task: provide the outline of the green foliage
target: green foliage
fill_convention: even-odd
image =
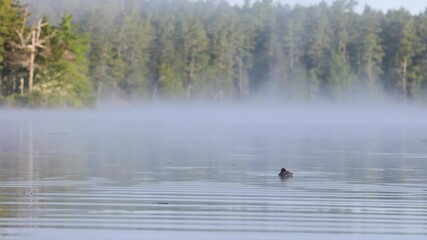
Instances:
[[[7,65],[6,61],[7,57],[11,50],[9,43],[10,41],[15,40],[19,37],[15,34],[15,29],[20,29],[22,25],[24,13],[24,8],[19,5],[19,1],[13,0],[0,0],[0,74],[0,96],[5,96],[9,94],[14,91],[13,86],[14,85],[13,80],[10,76],[11,70]]]
[[[24,89],[28,79],[29,61],[28,46],[24,46],[22,42],[11,37],[5,46],[10,46],[8,56],[2,78],[4,82],[9,82],[9,85],[4,84],[4,102],[9,105],[25,105],[46,107],[61,106],[70,106],[74,107],[93,106],[95,102],[92,92],[91,86],[87,77],[87,62],[86,58],[87,48],[87,39],[84,34],[79,34],[76,27],[72,22],[72,16],[66,13],[57,27],[51,26],[46,18],[42,21],[40,32],[36,26],[32,28],[35,34],[32,35],[21,30],[22,26],[10,26],[14,31],[16,35],[29,36],[38,36],[40,41],[35,50],[35,58],[34,67],[35,75],[33,91],[29,92]],[[21,23],[27,20],[25,15],[20,15],[22,19],[20,21]],[[22,49],[23,53],[15,52]]]
[[[87,46],[87,41],[85,36],[77,32],[76,26],[72,24],[72,16],[66,13],[58,27],[51,27],[46,34],[55,34],[50,43],[50,52],[44,57],[43,62],[45,66],[44,70],[40,70],[36,77],[36,82],[33,93],[29,97],[29,103],[32,105],[49,106],[70,106],[75,107],[92,106],[94,103],[91,87],[87,75],[88,70],[86,58]]]
[[[379,87],[379,77],[383,74],[382,63],[384,55],[384,48],[381,44],[380,34],[381,30],[381,24],[380,20],[384,15],[380,12],[375,11],[368,7],[366,7],[363,13],[356,22],[358,27],[357,32],[359,33],[356,39],[356,50],[358,54],[352,57],[359,78],[366,81],[361,82],[368,90],[370,94],[375,94]]]
[[[351,90],[353,82],[352,83],[353,77],[351,71],[351,67],[347,60],[342,53],[336,52],[332,52],[331,66],[329,76],[329,90],[332,98],[337,99],[341,99],[345,97],[350,98],[352,97]]]
[[[316,101],[321,98],[342,101],[359,95],[374,97],[384,94],[392,94],[407,100],[425,98],[427,93],[427,13],[415,16],[403,9],[389,11],[385,13],[366,7],[362,13],[355,12],[356,0],[338,0],[328,4],[324,2],[310,6],[288,6],[269,0],[246,1],[242,6],[232,6],[225,1],[161,0],[151,1],[125,0],[118,1],[108,0],[77,1],[55,0],[26,0],[33,9],[47,9],[47,14],[58,26],[44,26],[44,36],[55,33],[47,49],[38,49],[34,94],[28,96],[26,92],[21,96],[19,82],[21,78],[28,79],[28,67],[7,65],[8,56],[25,57],[23,53],[12,52],[9,42],[18,40],[14,30],[22,24],[23,8],[15,1],[0,1],[0,64],[2,72],[2,95],[6,102],[21,101],[25,104],[44,105],[80,106],[93,104],[94,97],[110,97],[128,100],[136,98],[197,99],[225,100],[230,99],[243,99],[253,96],[266,96],[286,99]],[[71,15],[57,16],[64,9],[69,9],[75,18],[73,25]]]

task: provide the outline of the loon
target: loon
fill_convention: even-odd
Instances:
[[[293,177],[293,173],[289,171],[288,171],[284,168],[282,168],[280,173],[278,175],[280,178],[285,179]]]

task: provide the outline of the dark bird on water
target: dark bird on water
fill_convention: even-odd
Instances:
[[[293,173],[289,171],[288,171],[284,168],[282,168],[280,173],[278,175],[280,178],[285,179],[293,177]]]

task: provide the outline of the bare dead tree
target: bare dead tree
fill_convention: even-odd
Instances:
[[[25,52],[27,57],[23,60],[19,61],[19,65],[20,65],[28,69],[29,73],[28,93],[31,94],[33,89],[33,85],[35,68],[35,58],[37,54],[41,49],[45,49],[46,47],[45,43],[58,33],[55,31],[46,36],[42,36],[42,28],[49,24],[40,20],[35,24],[32,27],[29,33],[25,31],[28,15],[27,10],[24,16],[24,20],[21,29],[17,30],[16,28],[15,31],[19,38],[19,43],[11,42],[11,44],[14,48],[19,49]]]

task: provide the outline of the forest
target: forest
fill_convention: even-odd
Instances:
[[[374,101],[385,98],[397,99],[406,102],[427,102],[427,12],[415,15],[403,8],[385,12],[367,7],[361,12],[356,11],[357,2],[353,0],[337,0],[330,4],[323,2],[309,6],[292,6],[269,0],[246,1],[241,5],[233,5],[221,0],[192,1],[188,0],[14,0],[0,0],[0,105],[6,106],[77,107],[94,106],[98,100],[112,99],[126,102],[137,101],[213,101],[218,102],[245,101],[253,99],[269,99],[285,102],[351,101],[359,99]]]

